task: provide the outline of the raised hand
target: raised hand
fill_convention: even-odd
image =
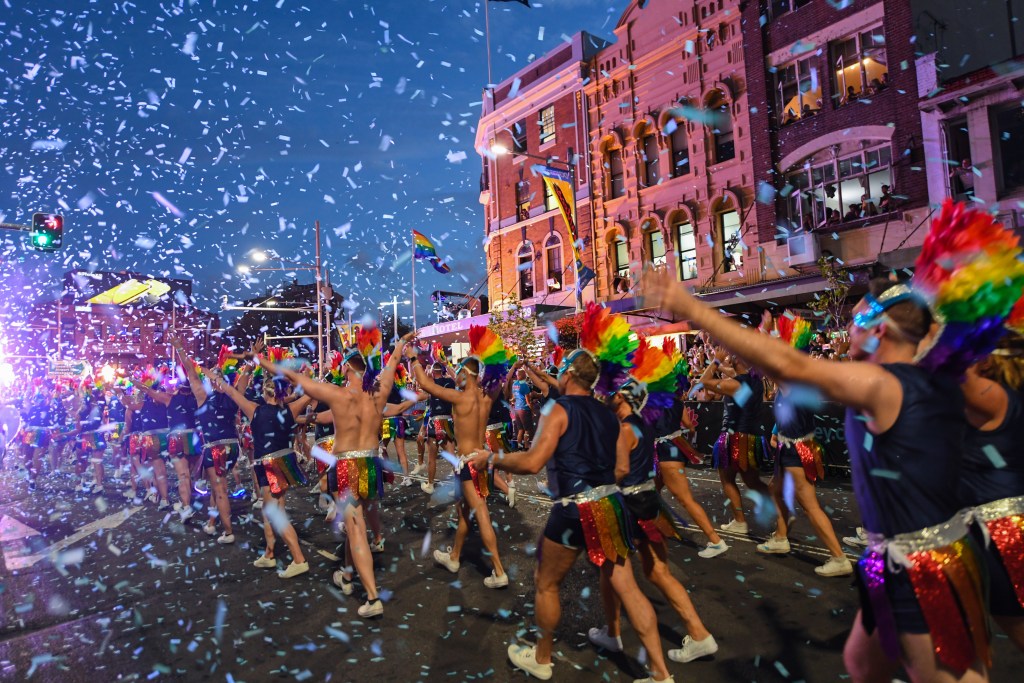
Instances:
[[[656,307],[686,317],[699,303],[687,289],[675,280],[674,276],[665,269],[660,270],[646,269],[642,280],[643,286],[642,290],[646,305]]]

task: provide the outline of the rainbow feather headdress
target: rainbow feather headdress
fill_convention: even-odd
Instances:
[[[914,287],[925,296],[940,327],[928,348],[919,353],[919,366],[932,370],[942,369],[959,374],[972,364],[991,353],[1006,330],[1005,323],[1014,323],[1011,317],[1024,289],[1024,262],[1018,237],[986,213],[946,199],[939,217],[933,221],[915,266]]]
[[[470,348],[469,355],[459,364],[459,370],[468,369],[464,368],[465,361],[471,358],[475,359],[480,363],[481,373],[479,384],[485,392],[490,393],[496,389],[506,378],[514,358],[510,358],[500,337],[487,327],[472,325],[469,330]]]
[[[679,372],[686,369],[685,361],[680,362],[682,354],[674,354],[674,343],[667,353],[665,346],[659,348],[651,345],[648,340],[642,338],[632,357],[633,366],[629,371],[629,379],[619,388],[619,393],[624,395],[631,408],[649,424],[654,423],[666,409],[671,407],[679,387]]]
[[[280,364],[289,359],[295,358],[294,349],[275,346],[267,346],[262,355],[275,364]],[[253,372],[253,378],[259,378],[262,376],[263,372],[262,366],[257,364]]]
[[[236,358],[231,349],[226,345],[222,345],[220,349],[216,363],[216,368],[225,379],[230,382],[229,377],[237,373],[240,369],[237,357]]]
[[[164,373],[157,367],[150,365],[142,369],[137,379],[137,383],[147,387],[153,389],[162,384],[164,377]]]
[[[344,362],[344,355],[337,351],[331,351],[328,361],[328,365],[326,377],[327,381],[340,386],[344,385],[344,375],[342,369]]]
[[[587,353],[598,363],[599,374],[591,388],[599,395],[608,396],[624,383],[627,378],[627,371],[630,365],[629,357],[637,348],[639,343],[637,339],[630,339],[633,335],[630,326],[623,316],[611,313],[608,309],[591,302],[585,311],[580,337],[580,348],[567,354],[559,369],[559,375],[569,370],[580,353]]]
[[[807,351],[814,336],[814,330],[808,321],[787,309],[777,320],[777,332],[780,339],[797,350]]]
[[[374,384],[382,369],[382,336],[379,328],[361,327],[356,334],[356,346],[345,354],[343,361],[347,362],[356,355],[362,356],[366,369],[362,375],[362,387],[364,392],[372,394]]]

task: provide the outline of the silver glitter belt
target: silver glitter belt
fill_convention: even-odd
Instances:
[[[652,479],[640,484],[621,489],[622,494],[625,496],[635,495],[644,492],[656,490],[656,482]]]
[[[554,503],[566,506],[574,504],[593,502],[609,496],[620,491],[619,487],[613,483],[609,485],[604,485],[567,497],[562,498]]]
[[[211,442],[204,444],[204,450],[211,449],[215,447],[229,445],[233,445],[237,446],[238,442],[237,438],[228,438]]]
[[[775,434],[780,444],[786,446],[794,446],[796,443],[813,440],[815,437],[814,431],[809,434],[795,438],[786,437],[780,434]]]
[[[987,522],[1017,515],[1024,515],[1024,496],[1018,496],[999,500],[974,507],[971,512],[972,517],[979,522]]]
[[[341,453],[333,454],[338,460],[352,460],[371,457],[375,457],[376,451],[372,449],[362,450],[345,451]]]
[[[962,539],[968,534],[970,511],[961,511],[946,522],[912,532],[898,534],[891,538],[871,531],[867,531],[868,549],[886,557],[890,566],[893,570],[897,565],[905,567],[913,566],[913,562],[907,556],[912,553],[936,549],[950,545]]]

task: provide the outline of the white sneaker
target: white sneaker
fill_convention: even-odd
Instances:
[[[698,552],[698,556],[705,559],[710,559],[722,554],[730,549],[723,539],[718,544],[708,543],[705,548]]]
[[[372,601],[369,600],[358,608],[357,612],[359,616],[365,618],[378,617],[383,614],[383,603],[379,598]]]
[[[341,591],[343,595],[348,596],[353,593],[353,582],[345,579],[343,570],[336,570],[332,576],[332,581]]]
[[[767,541],[756,546],[756,550],[761,553],[768,554],[789,554],[791,547],[788,538],[779,538],[773,533]]]
[[[820,576],[827,577],[849,576],[854,572],[853,565],[846,557],[839,558],[831,557],[826,563],[815,568],[815,572]]]
[[[510,508],[514,508],[516,501],[516,487],[513,485],[509,485],[507,494],[507,498],[508,504]]]
[[[491,575],[485,578],[483,584],[484,582],[485,587],[493,589],[499,589],[508,587],[509,583],[508,574],[506,573],[498,577],[493,569]]]
[[[212,536],[216,535],[216,528],[212,519],[203,526],[203,530],[207,535]]]
[[[172,506],[167,499],[162,499],[157,507],[157,511],[162,511],[170,508]]]
[[[129,488],[123,491],[122,495],[125,499],[130,500],[134,499],[138,497],[136,491]]]
[[[622,643],[621,636],[617,636],[613,637],[608,635],[608,627],[604,626],[599,628],[591,628],[588,632],[588,640],[596,646],[610,652],[617,653],[622,651]]]
[[[670,660],[680,663],[686,663],[697,659],[715,654],[718,650],[718,646],[714,638],[710,635],[702,641],[696,641],[687,635],[682,642],[681,649],[673,649],[668,651],[667,655]]]
[[[262,499],[260,499],[253,503],[252,508],[254,510],[260,510],[262,509],[263,503]]]
[[[663,679],[657,680],[652,677],[654,676],[649,676],[642,679],[634,679],[633,683],[674,683],[675,678],[671,675],[667,676],[669,677]]]
[[[328,494],[321,493],[318,498],[317,508],[321,511],[326,512],[332,506],[333,500]]]
[[[194,483],[194,488],[199,495],[206,495],[209,491],[208,483],[204,478]]]
[[[536,647],[524,646],[513,644],[508,647],[507,654],[510,661],[515,667],[541,680],[549,680],[552,676],[552,664],[541,664],[536,661]]]
[[[104,490],[103,485],[99,483],[97,483],[92,486],[91,493],[94,494],[102,494]]]
[[[400,485],[403,487],[409,487],[413,485],[413,481],[410,477],[406,475],[401,480]]]
[[[308,572],[309,568],[308,562],[298,563],[293,561],[283,570],[278,572],[279,578],[286,579],[294,577]]]
[[[181,512],[183,508],[183,504],[179,501],[173,504],[173,508],[172,509],[176,512]]]
[[[434,491],[434,487],[431,483],[427,482],[423,482],[420,486],[421,490],[425,493],[433,495]]]
[[[733,520],[728,523],[721,526],[720,530],[741,534],[745,534],[749,533],[749,523]]]
[[[451,547],[449,547],[447,551],[435,550],[433,553],[434,562],[442,566],[452,573],[458,573],[460,566],[460,562],[451,558]]]
[[[370,548],[372,553],[382,553],[384,550],[385,540],[383,537],[377,541],[370,543]]]
[[[853,547],[862,548],[866,547],[868,543],[867,534],[863,527],[856,527],[856,536],[843,537],[843,543]]]
[[[336,504],[332,499],[326,511],[325,521],[329,523],[333,522],[337,516],[337,512],[338,512]]]
[[[188,506],[179,512],[182,522],[187,521],[195,515],[195,510],[192,506]]]
[[[259,568],[269,568],[271,569],[277,566],[276,560],[273,558],[269,558],[262,554],[257,560],[253,562],[253,566]]]
[[[427,468],[421,463],[416,465],[415,465],[410,474],[417,475],[423,472]]]
[[[152,503],[157,503],[157,495],[155,491],[151,491],[146,494],[145,501]]]
[[[235,535],[231,534],[224,533],[216,539],[218,544],[227,545],[235,543]]]

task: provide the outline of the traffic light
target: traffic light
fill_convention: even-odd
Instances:
[[[57,214],[35,213],[33,217],[31,229],[29,234],[31,246],[37,250],[46,251],[58,251],[62,246],[63,217]]]

